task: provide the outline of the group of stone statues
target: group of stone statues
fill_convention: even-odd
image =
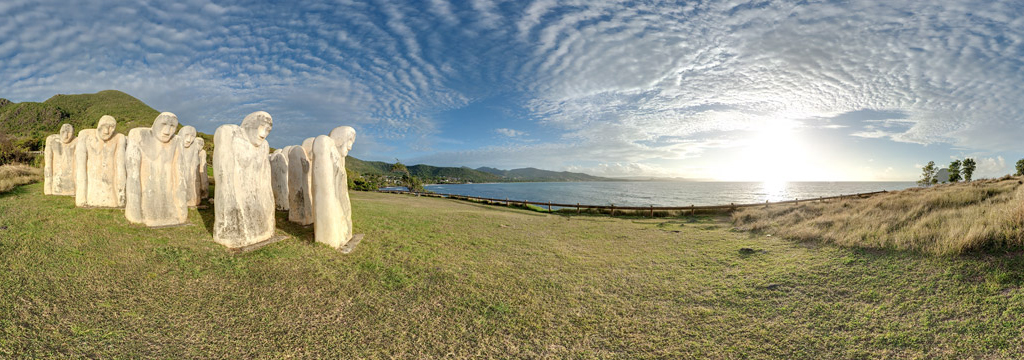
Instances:
[[[332,130],[329,135],[322,135],[304,140],[301,146],[287,146],[274,152],[269,158],[272,174],[271,179],[276,209],[288,210],[288,220],[303,225],[313,225],[315,240],[337,248],[346,245],[353,237],[350,200],[348,194],[348,180],[345,168],[345,160],[355,141],[356,132],[352,127],[341,126]]]
[[[271,240],[275,233],[275,210],[289,211],[288,220],[303,225],[313,224],[315,240],[339,249],[353,239],[351,212],[344,161],[355,139],[355,130],[347,126],[336,127],[330,134],[308,139],[300,146],[290,146],[270,154],[266,139],[274,123],[269,113],[258,111],[246,116],[240,125],[222,125],[215,132],[213,162],[214,184],[214,214],[213,237],[216,242],[233,249],[255,246]],[[60,133],[47,137],[45,145],[44,194],[75,196],[75,206],[87,208],[124,208],[126,220],[154,228],[187,224],[188,207],[197,207],[209,194],[205,145],[193,126],[185,126],[178,130],[178,119],[173,113],[165,112],[158,115],[150,128],[137,128],[130,130],[127,137],[115,132],[116,122],[112,116],[102,116],[95,129],[82,130],[75,139],[71,124],[62,125]]]

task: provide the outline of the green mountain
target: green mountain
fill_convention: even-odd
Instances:
[[[407,167],[409,174],[428,182],[472,182],[476,183],[485,182],[500,182],[504,180],[500,177],[492,174],[478,171],[467,167],[438,167],[421,164]],[[351,172],[363,175],[374,175],[400,177],[400,174],[391,171],[394,164],[378,161],[365,161],[350,156],[346,158],[346,168]]]
[[[530,168],[524,168],[508,170],[504,170],[488,167],[482,167],[475,170],[488,173],[501,177],[506,181],[519,182],[575,182],[598,181],[614,181],[614,179],[599,177],[581,173],[576,173],[565,171],[560,172]]]
[[[471,182],[475,183],[490,182],[566,182],[589,181],[615,181],[615,179],[603,178],[580,173],[550,171],[533,168],[527,168],[507,170],[485,167],[474,169],[466,167],[439,167],[427,165],[414,165],[407,167],[411,175],[432,183],[453,182],[458,183]],[[349,156],[346,161],[348,171],[363,175],[399,176],[391,171],[393,164],[379,161],[365,161]]]
[[[59,93],[43,102],[31,102],[13,103],[6,99],[0,99],[0,133],[20,139],[18,143],[27,144],[30,150],[41,150],[46,137],[59,131],[61,124],[69,123],[74,127],[76,135],[81,130],[95,127],[102,115],[112,115],[117,121],[116,133],[127,134],[130,129],[138,127],[150,127],[159,112],[133,96],[114,90],[107,90],[92,94],[64,95]],[[205,141],[208,157],[212,156],[213,139],[211,134],[197,133]],[[180,127],[189,124],[179,124]]]
[[[0,132],[20,138],[31,138],[30,143],[41,144],[45,137],[58,131],[62,123],[70,123],[75,129],[76,133],[81,130],[95,127],[100,117],[109,114],[117,119],[117,132],[125,134],[134,127],[150,126],[159,113],[141,101],[125,93],[114,90],[107,90],[92,94],[68,95],[56,95],[43,102],[32,102],[12,103],[4,99],[0,99]]]

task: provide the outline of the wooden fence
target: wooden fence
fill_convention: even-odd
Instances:
[[[820,202],[832,200],[839,200],[853,198],[863,198],[886,192],[885,190],[881,191],[805,199],[797,199],[785,201],[758,203],[720,205],[706,206],[660,207],[649,206],[645,207],[605,205],[567,204],[547,202],[539,202],[524,200],[498,199],[453,194],[433,193],[422,193],[399,190],[377,190],[377,192],[453,199],[478,202],[508,206],[516,205],[525,207],[529,205],[546,206],[548,211],[552,211],[552,207],[575,209],[578,215],[584,209],[609,210],[613,217],[616,210],[624,210],[635,211],[641,214],[648,211],[653,218],[655,211],[678,211],[684,213],[688,211],[692,215],[699,211],[731,211],[740,208],[791,204],[796,205],[802,202]]]

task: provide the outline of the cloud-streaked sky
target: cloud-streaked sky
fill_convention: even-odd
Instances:
[[[275,119],[270,146],[282,147],[342,125],[354,126],[359,133],[351,155],[364,159],[451,166],[537,167],[612,176],[641,175],[740,180],[912,180],[930,159],[944,166],[953,158],[976,157],[980,166],[976,177],[1007,174],[1024,150],[1024,4],[1014,1],[565,1],[547,0],[301,1],[268,3],[244,1],[91,1],[2,0],[0,12],[0,96],[15,101],[42,101],[57,93],[89,93],[107,89],[122,90],[208,134],[222,123],[239,123],[248,112],[266,109]]]

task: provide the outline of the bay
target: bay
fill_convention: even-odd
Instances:
[[[900,190],[916,186],[915,182],[787,182],[773,183],[751,182],[689,182],[667,181],[622,181],[618,182],[546,182],[522,183],[443,184],[425,185],[425,189],[438,193],[504,199],[571,204],[663,207],[721,205],[771,202],[798,199],[805,199],[870,192]]]

